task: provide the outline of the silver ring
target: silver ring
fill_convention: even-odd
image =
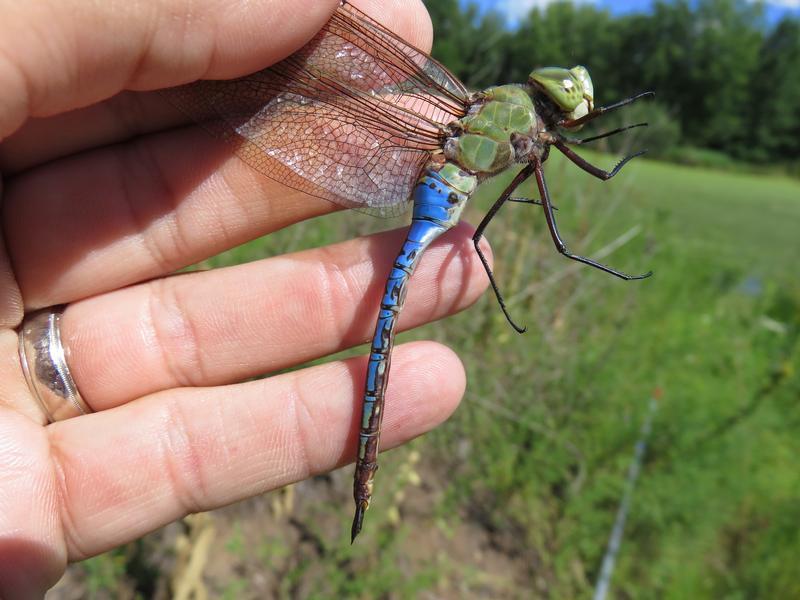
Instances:
[[[62,344],[60,329],[60,321],[65,306],[54,306],[26,316],[19,331],[19,353],[22,368],[31,393],[38,401],[51,423],[90,413],[92,412],[81,396],[70,373],[67,361],[68,353]]]

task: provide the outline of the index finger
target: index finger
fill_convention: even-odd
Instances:
[[[31,117],[47,117],[100,102],[124,90],[148,90],[172,86],[199,79],[223,79],[236,77],[264,68],[297,50],[319,30],[338,5],[338,0],[270,0],[237,3],[234,10],[225,0],[153,0],[149,3],[121,0],[87,3],[82,0],[52,0],[35,3],[19,3],[12,0],[0,0],[0,90],[0,139],[5,138]],[[417,16],[425,11],[408,12],[407,0],[357,0],[356,4],[403,35],[416,38],[423,47],[430,39],[429,25]],[[416,16],[392,21],[393,15]]]

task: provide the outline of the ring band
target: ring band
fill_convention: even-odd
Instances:
[[[19,353],[22,368],[31,393],[38,401],[51,423],[90,413],[92,412],[81,396],[70,373],[67,361],[67,354],[62,343],[60,331],[60,321],[65,306],[54,306],[26,316],[20,329],[19,338]]]

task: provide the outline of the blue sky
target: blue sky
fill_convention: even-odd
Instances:
[[[544,7],[553,2],[562,0],[460,0],[465,4],[472,2],[479,5],[485,9],[493,9],[505,14],[511,24],[527,14],[533,7]],[[610,10],[614,14],[623,14],[633,12],[647,12],[654,0],[573,0],[577,2],[586,3]],[[800,0],[769,0],[765,2],[767,19],[769,23],[774,23],[784,15],[788,14],[800,17]]]

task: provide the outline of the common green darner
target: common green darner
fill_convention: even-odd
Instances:
[[[507,319],[517,331],[524,331],[511,318],[478,243],[487,226],[505,202],[515,200],[541,205],[556,248],[565,256],[625,279],[641,279],[651,274],[630,276],[582,256],[571,254],[559,234],[542,167],[552,145],[580,168],[603,180],[611,178],[636,154],[625,158],[609,173],[580,158],[569,146],[618,133],[620,129],[582,141],[565,137],[560,130],[574,130],[601,115],[638,99],[644,93],[606,107],[595,108],[593,84],[585,67],[534,69],[525,85],[503,85],[472,94],[443,66],[343,0],[325,27],[297,53],[265,70],[231,81],[202,81],[166,91],[169,99],[214,134],[232,142],[240,158],[263,174],[293,188],[350,207],[386,215],[396,215],[413,203],[411,226],[386,283],[368,363],[354,483],[355,515],[352,527],[352,540],[359,533],[372,493],[384,401],[397,319],[403,306],[408,282],[426,247],[459,221],[462,210],[480,181],[519,163],[525,166],[502,193],[478,227],[472,240]],[[513,191],[533,174],[541,196],[539,200],[512,199]]]

